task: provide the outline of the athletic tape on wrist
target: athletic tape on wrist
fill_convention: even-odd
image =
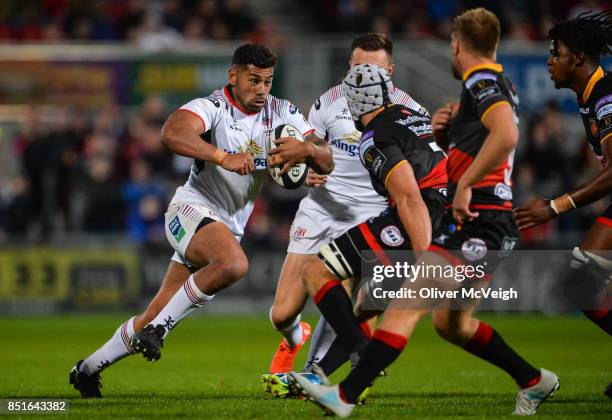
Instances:
[[[553,210],[558,215],[576,207],[575,203],[569,193],[557,198],[558,199],[551,200],[550,205]]]
[[[227,152],[217,149],[214,153],[211,159],[211,162],[215,163],[215,164],[220,166],[223,162],[226,156],[227,156]]]

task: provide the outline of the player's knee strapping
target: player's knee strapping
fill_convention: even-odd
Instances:
[[[345,280],[354,276],[353,270],[351,269],[350,265],[340,251],[333,241],[331,243],[322,247],[319,253],[319,257],[334,276],[341,280]]]

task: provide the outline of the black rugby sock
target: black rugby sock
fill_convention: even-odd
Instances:
[[[491,326],[484,322],[480,321],[477,331],[467,344],[463,348],[467,351],[489,362],[502,369],[510,375],[521,388],[525,388],[536,384],[539,380],[540,374],[540,370],[535,368],[514,351]]]
[[[338,280],[330,280],[319,289],[313,299],[315,303],[327,321],[335,331],[338,339],[344,348],[350,351],[357,351],[367,343],[367,338],[360,327],[358,319],[354,315],[351,301],[349,296]]]
[[[341,398],[348,403],[355,404],[363,391],[372,384],[381,371],[382,371],[394,362],[406,346],[407,339],[400,335],[383,330],[377,329],[374,333],[359,362],[356,367],[352,370],[345,380],[340,383],[339,387]]]
[[[362,353],[366,346],[367,341],[364,341],[358,345],[358,348],[348,350],[342,343],[340,339],[336,337],[325,355],[318,364],[326,375],[330,375],[350,359],[352,353]],[[367,323],[364,320],[360,325],[365,337],[369,338],[371,336],[371,332]]]

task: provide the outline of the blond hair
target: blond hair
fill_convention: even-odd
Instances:
[[[472,9],[466,11],[454,18],[452,26],[452,33],[457,37],[473,52],[488,57],[492,57],[495,53],[499,43],[501,30],[499,20],[495,14],[484,8],[480,7]]]

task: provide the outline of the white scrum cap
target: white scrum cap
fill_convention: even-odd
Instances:
[[[342,88],[342,92],[347,100],[350,111],[354,120],[358,121],[361,116],[385,105],[390,103],[389,94],[393,89],[393,85],[390,77],[386,70],[380,66],[373,64],[360,64],[350,69],[343,81]]]

